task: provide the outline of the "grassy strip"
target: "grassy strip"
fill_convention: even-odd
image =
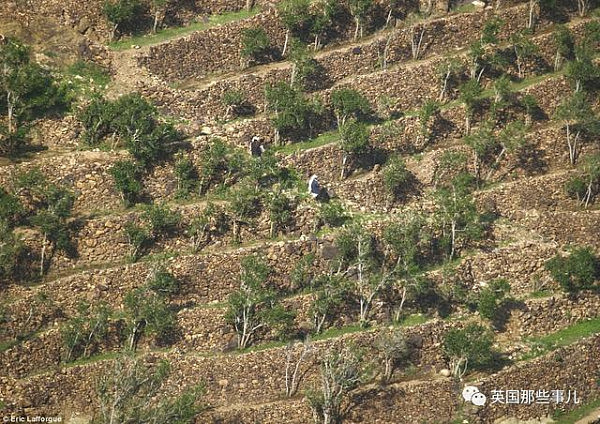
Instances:
[[[528,360],[565,346],[570,345],[582,339],[596,334],[600,334],[600,317],[589,320],[581,321],[571,326],[550,334],[541,337],[531,338],[528,341],[532,348],[531,352],[524,355],[520,360]]]
[[[591,414],[595,409],[600,408],[600,398],[591,401],[571,411],[567,412],[562,411],[558,410],[553,414],[554,424],[574,424],[579,420]],[[600,418],[600,413],[597,417],[592,418]]]
[[[162,42],[189,34],[193,32],[202,31],[220,25],[239,20],[242,20],[254,16],[260,12],[260,8],[255,7],[250,11],[244,10],[220,14],[212,15],[205,21],[201,22],[196,22],[184,27],[175,27],[165,29],[155,34],[147,34],[130,37],[115,42],[109,43],[109,49],[116,51],[129,50],[134,46],[145,46],[158,44]]]

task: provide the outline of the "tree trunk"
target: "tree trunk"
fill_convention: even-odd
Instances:
[[[282,56],[286,56],[284,55],[286,54],[289,41],[289,36],[290,32],[289,29],[286,31],[284,45],[283,47]]]
[[[554,71],[556,72],[560,69],[561,65],[561,59],[562,59],[560,54],[558,50],[556,53],[554,65]]]
[[[156,34],[159,20],[159,10],[155,11],[154,16],[153,30],[151,31],[155,34]]]
[[[319,36],[317,33],[314,38],[314,51],[317,51],[319,47]]]
[[[348,156],[347,154],[344,154],[342,162],[341,172],[340,179],[343,180],[344,180],[345,176],[346,167]]]
[[[455,254],[456,234],[457,229],[456,228],[456,222],[453,218],[451,226],[451,245],[450,260],[452,260],[453,259]]]
[[[9,89],[6,96],[7,102],[8,125],[8,131],[9,135],[14,133],[13,118],[14,120],[13,114],[14,116],[14,94]]]
[[[392,13],[393,11],[391,7],[390,9],[387,16],[385,25],[386,29],[389,25],[392,17]]]
[[[246,3],[245,8],[247,11],[251,11],[253,8],[255,4],[255,0],[246,0]]]
[[[109,41],[111,42],[115,40],[116,32],[118,28],[118,24],[115,24],[112,29],[110,36],[110,40]]]
[[[359,34],[360,26],[360,20],[359,18],[355,18],[355,27],[354,40],[357,40]]]
[[[47,245],[47,235],[48,234],[44,233],[42,244],[41,256],[40,265],[40,277],[43,277],[44,273],[45,266],[45,256]]]
[[[451,71],[450,66],[448,66],[442,89],[439,96],[439,101],[442,101],[445,97],[450,76],[451,76]]]

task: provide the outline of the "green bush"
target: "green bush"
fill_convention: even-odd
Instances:
[[[167,205],[155,204],[146,207],[143,216],[143,218],[150,224],[151,234],[154,239],[158,239],[162,236],[168,236],[176,231],[181,221],[181,215],[176,211],[169,209]]]
[[[177,180],[177,187],[176,198],[187,198],[196,188],[198,181],[198,173],[191,159],[183,153],[178,154],[176,160],[174,169]]]
[[[411,174],[406,167],[405,161],[399,156],[392,156],[383,168],[383,180],[384,186],[387,192],[395,197],[399,195],[410,181]]]
[[[600,278],[600,260],[595,255],[591,248],[575,248],[568,257],[563,257],[558,255],[548,261],[545,266],[552,276],[554,280],[558,282],[564,290],[571,293],[575,293],[581,290],[596,288],[600,286],[597,282]]]
[[[243,30],[242,35],[242,46],[241,55],[248,60],[259,61],[270,52],[270,41],[267,34],[263,28],[248,28]]]
[[[141,173],[138,165],[131,161],[126,160],[117,162],[109,169],[109,173],[113,178],[115,187],[119,192],[122,199],[126,207],[131,206],[137,202],[142,190],[141,177]]]
[[[444,352],[449,360],[451,370],[456,377],[462,377],[467,371],[468,367],[475,368],[482,368],[490,366],[493,360],[492,343],[493,345],[493,334],[486,328],[477,324],[471,324],[462,329],[453,328],[448,331],[444,337],[443,348]]]
[[[320,204],[319,212],[318,216],[321,221],[326,225],[333,228],[338,227],[344,224],[348,218],[348,216],[341,202],[333,200],[328,202]]]
[[[103,5],[102,12],[106,18],[113,26],[110,38],[113,41],[119,28],[126,28],[132,26],[140,16],[141,11],[141,3],[137,0],[105,0]]]
[[[148,288],[160,295],[165,295],[169,296],[178,294],[180,290],[180,281],[163,266],[159,266],[157,269],[153,270],[151,277],[148,283]]]
[[[487,287],[483,289],[479,295],[477,305],[477,309],[481,317],[490,320],[496,320],[499,310],[502,306],[506,296],[510,290],[510,284],[505,280],[499,279],[491,282]]]
[[[140,225],[132,222],[128,222],[124,227],[124,232],[128,242],[130,246],[130,257],[133,262],[135,262],[140,258],[144,251],[151,243],[152,239],[147,229]]]

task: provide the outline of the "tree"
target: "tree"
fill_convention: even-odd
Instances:
[[[128,349],[135,351],[139,340],[142,335],[154,336],[156,340],[161,342],[169,340],[173,335],[175,331],[177,321],[175,313],[172,311],[162,295],[151,290],[148,286],[143,286],[132,290],[125,295],[124,302],[124,311],[126,316],[128,339]]]
[[[66,361],[71,361],[81,356],[88,357],[98,349],[98,345],[102,343],[108,334],[109,323],[109,319],[112,312],[108,306],[104,303],[92,306],[84,301],[77,306],[77,315],[73,317],[61,327],[61,336],[64,344],[67,349]]]
[[[152,13],[154,17],[154,20],[152,32],[155,33],[157,32],[157,29],[162,20],[161,17],[162,15],[164,19],[165,12],[170,0],[151,0]]]
[[[226,112],[226,118],[232,118],[242,113],[242,109],[247,100],[244,95],[241,91],[230,89],[224,92],[222,100],[227,109]]]
[[[186,389],[179,396],[165,396],[163,384],[169,373],[169,363],[161,360],[152,370],[133,355],[122,354],[112,362],[105,373],[97,379],[96,388],[96,394],[99,407],[99,412],[92,424],[109,424],[140,423],[157,424],[169,422],[181,424],[192,424],[196,416],[204,410],[205,406],[200,403],[200,398],[204,392],[203,386],[199,385]]]
[[[594,61],[595,53],[597,49],[588,44],[584,43],[583,44],[575,47],[575,59],[567,64],[565,72],[566,77],[572,82],[575,87],[575,91],[578,92],[583,89],[588,90],[593,89],[598,86],[598,80],[600,80],[600,67]]]
[[[489,365],[493,359],[492,351],[493,335],[489,330],[482,326],[477,324],[470,324],[462,329],[454,328],[449,330],[445,335],[443,345],[444,352],[448,359],[450,368],[454,377],[458,378],[462,378],[470,367],[480,367]]]
[[[586,94],[582,92],[575,92],[572,96],[566,99],[559,105],[554,114],[553,118],[562,122],[566,132],[566,140],[569,151],[569,158],[571,165],[575,165],[579,155],[579,148],[580,138],[583,132],[588,131],[594,131],[598,123],[598,119],[595,114],[588,101]]]
[[[467,174],[459,174],[448,183],[438,189],[435,193],[437,209],[436,218],[441,231],[441,240],[443,245],[447,247],[447,253],[450,260],[454,259],[460,245],[464,245],[470,241],[480,238],[482,231],[479,215],[471,195],[472,187],[472,178]]]
[[[356,157],[367,152],[370,146],[370,129],[365,123],[352,119],[343,124],[340,128],[341,141],[340,146],[343,152],[341,179],[345,179],[347,161],[349,157]]]
[[[452,87],[456,85],[463,70],[463,64],[456,59],[457,58],[449,57],[438,65],[437,71],[441,84],[440,94],[438,98],[440,102],[445,100],[448,92]]]
[[[181,222],[181,215],[179,212],[171,210],[169,207],[163,204],[154,204],[146,207],[143,214],[143,218],[149,225],[150,231],[150,235],[153,240],[156,240],[164,236],[169,236],[176,232]]]
[[[300,381],[306,372],[302,373],[301,371],[302,363],[306,361],[314,353],[314,349],[309,338],[306,338],[302,346],[302,350],[294,362],[293,357],[294,345],[293,341],[286,346],[286,364],[285,373],[286,395],[287,397],[291,397],[297,392]]]
[[[180,291],[180,282],[173,274],[169,272],[163,264],[158,264],[152,268],[146,279],[146,283],[148,288],[158,294],[164,296],[172,296],[178,294]]]
[[[327,273],[315,278],[313,285],[312,301],[309,309],[309,313],[312,318],[312,322],[315,333],[320,334],[325,326],[329,326],[336,316],[339,316],[347,300],[348,290],[347,285],[343,279],[339,276],[331,273]]]
[[[269,53],[270,47],[270,41],[267,34],[263,28],[248,28],[243,30],[242,35],[242,46],[240,54],[245,61],[244,67],[249,66],[251,61],[258,62]]]
[[[396,155],[390,158],[383,168],[383,185],[387,192],[395,199],[403,192],[410,180],[412,175],[406,167],[406,164],[402,156]]]
[[[349,118],[360,119],[369,114],[371,110],[369,102],[361,93],[356,90],[348,88],[342,88],[331,91],[331,101],[336,119],[338,128],[341,128]]]
[[[40,207],[34,216],[29,219],[29,223],[40,231],[42,235],[42,246],[40,258],[40,276],[43,276],[46,270],[47,249],[52,248],[53,255],[57,251],[62,251],[70,255],[74,255],[74,247],[71,239],[69,226],[67,220],[70,218],[75,198],[72,192],[63,187],[51,184],[44,188]]]
[[[471,120],[479,104],[482,92],[482,88],[477,80],[472,79],[460,85],[459,89],[460,93],[459,100],[465,107],[465,131],[467,135],[470,133],[471,125]]]
[[[137,261],[151,242],[152,239],[147,229],[140,225],[133,222],[127,222],[124,227],[124,232],[128,242],[130,246],[130,257],[133,262]]]
[[[316,72],[318,65],[312,56],[308,52],[306,46],[297,41],[294,40],[291,45],[290,52],[290,59],[292,62],[292,70],[290,80],[290,86],[299,88],[300,89],[305,89],[307,80]]]
[[[354,18],[356,24],[354,36],[355,41],[359,36],[362,38],[363,34],[363,28],[367,17],[370,11],[373,6],[373,0],[349,0],[348,4],[349,6],[350,12]]]
[[[347,219],[348,219],[348,215],[342,203],[337,200],[330,200],[329,202],[325,202],[320,204],[318,215],[319,220],[331,228],[342,226]]]
[[[177,187],[176,198],[187,198],[193,191],[194,193],[198,180],[198,173],[191,159],[183,152],[182,152],[176,156],[176,160],[174,170],[177,181]]]
[[[351,293],[356,299],[359,306],[359,321],[362,326],[366,326],[374,299],[388,286],[396,275],[398,267],[396,263],[389,263],[381,252],[377,251],[372,234],[366,229],[357,224],[340,233],[335,241],[339,251],[338,258],[340,273],[352,275],[349,281]]]
[[[230,204],[230,209],[233,223],[232,227],[233,233],[233,239],[235,243],[240,241],[241,226],[248,223],[248,220],[252,218],[258,214],[261,208],[261,193],[256,187],[245,182],[243,182],[238,188],[235,193],[235,197]]]
[[[546,262],[545,267],[550,273],[553,279],[559,283],[562,289],[570,293],[576,293],[582,290],[596,288],[600,287],[597,283],[600,278],[600,260],[595,255],[592,249],[587,247],[575,247],[569,256],[565,257],[558,255]]]
[[[483,45],[492,44],[496,44],[499,42],[498,35],[505,23],[503,20],[498,17],[492,17],[485,22],[482,32],[480,36],[480,40]]]
[[[439,113],[440,109],[440,105],[435,101],[427,100],[419,110],[418,114],[420,127],[420,133],[424,140],[424,145],[426,145],[430,142],[432,131],[432,126],[434,126],[436,118]]]
[[[57,84],[50,72],[30,60],[31,49],[17,40],[9,37],[4,39],[0,45],[0,93],[1,99],[0,106],[6,113],[5,124],[0,125],[0,155],[13,156],[23,149],[28,141],[29,122],[38,116],[47,114],[52,111],[67,108],[69,100],[64,87]]]
[[[554,40],[556,47],[556,53],[554,67],[555,71],[561,70],[560,69],[564,60],[572,60],[573,56],[574,56],[575,42],[572,34],[568,27],[564,25],[559,25],[553,33]]]
[[[122,200],[126,207],[129,207],[135,204],[140,195],[142,190],[142,186],[139,166],[135,163],[128,160],[116,162],[109,170],[109,174],[113,177],[115,188],[118,190]]]
[[[218,234],[223,234],[228,230],[227,218],[223,210],[212,203],[208,202],[205,207],[199,215],[193,218],[186,232],[191,237],[192,247],[194,254],[198,252],[205,246],[209,244],[212,240],[213,235]]]
[[[585,17],[587,14],[589,10],[593,0],[577,0],[578,10],[578,12],[580,17]]]
[[[381,331],[375,340],[374,345],[378,353],[378,358],[383,368],[382,377],[382,381],[384,384],[390,381],[394,371],[402,362],[407,360],[410,354],[410,349],[405,336],[400,329],[387,329]]]
[[[293,217],[293,209],[291,201],[284,193],[276,191],[271,195],[268,206],[269,214],[269,218],[271,222],[270,235],[273,239],[280,231],[285,231]]]
[[[340,11],[340,5],[338,1],[334,0],[317,0],[311,3],[311,14],[309,30],[310,35],[314,38],[313,46],[315,51],[320,47],[320,39],[333,23]]]
[[[534,57],[539,50],[537,46],[532,42],[530,38],[526,32],[521,31],[516,33],[511,36],[510,40],[515,57],[518,73],[518,78],[524,78],[523,63],[526,59]]]
[[[586,158],[583,167],[583,177],[576,176],[569,180],[566,184],[565,188],[568,194],[572,197],[576,197],[578,201],[582,203],[587,208],[592,200],[600,191],[600,154],[595,154]]]
[[[356,349],[348,348],[339,351],[331,350],[325,354],[320,365],[320,388],[316,390],[308,390],[306,393],[306,398],[313,413],[313,417],[316,423],[329,424],[341,423],[341,406],[346,396],[362,382],[366,379],[367,373],[361,354]]]
[[[279,17],[287,30],[282,55],[285,56],[289,40],[290,33],[299,38],[304,34],[307,33],[312,19],[310,11],[311,0],[283,0],[277,4],[277,9]]]
[[[249,256],[242,259],[240,278],[240,289],[229,296],[227,310],[225,317],[228,324],[232,325],[237,334],[238,348],[243,349],[247,347],[255,340],[258,330],[266,327],[279,325],[288,326],[293,320],[293,314],[286,311],[279,303],[274,291],[264,286],[271,271],[267,264],[255,256]]]
[[[114,40],[118,29],[124,27],[132,25],[141,12],[141,6],[138,0],[105,0],[103,5],[102,12],[107,19],[113,26],[110,35],[110,41]]]
[[[489,283],[479,294],[477,301],[477,309],[481,317],[492,321],[496,319],[500,308],[501,308],[507,295],[510,291],[510,285],[505,279],[496,279]]]
[[[279,82],[272,86],[267,86],[265,90],[266,101],[268,110],[275,113],[271,120],[275,128],[275,143],[282,144],[282,136],[287,136],[296,135],[307,132],[310,138],[313,131],[313,124],[315,120],[321,113],[321,107],[319,103],[315,101],[309,101],[301,91],[282,82]]]

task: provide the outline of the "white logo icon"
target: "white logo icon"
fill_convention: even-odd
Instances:
[[[465,401],[470,402],[477,406],[481,406],[485,405],[487,399],[485,395],[479,391],[478,387],[472,386],[465,386],[462,392],[462,395]]]

